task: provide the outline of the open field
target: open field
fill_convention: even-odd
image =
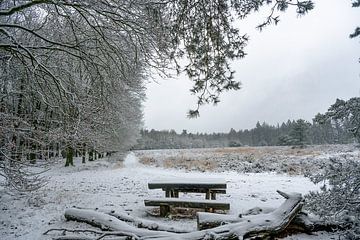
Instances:
[[[150,150],[136,151],[135,153],[142,164],[159,167],[180,169],[196,171],[213,171],[218,172],[229,171],[233,171],[241,173],[253,173],[266,172],[285,173],[295,175],[301,175],[309,171],[318,171],[323,165],[327,163],[330,157],[337,157],[343,159],[360,159],[360,151],[353,145],[317,145],[299,149],[285,146],[263,147],[248,147],[226,148],[204,149],[181,149],[159,150]]]

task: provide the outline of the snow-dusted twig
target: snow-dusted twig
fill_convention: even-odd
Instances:
[[[62,240],[68,239],[66,240],[73,239],[77,239],[86,240],[84,239],[98,240],[102,239],[108,236],[124,236],[124,239],[139,239],[139,237],[134,234],[126,232],[118,231],[110,232],[106,232],[89,229],[76,229],[56,228],[52,228],[54,229],[50,229],[43,233],[43,235],[46,235],[51,232],[58,231],[62,232],[62,234],[66,235],[66,232],[77,233],[88,233],[100,235],[100,236],[94,238],[81,236],[77,236],[69,235],[65,236],[55,237],[55,239],[64,239]]]
[[[6,178],[6,186],[13,190],[20,192],[30,192],[38,189],[42,187],[48,183],[48,178],[41,175],[43,173],[48,170],[43,170],[40,172],[32,172],[28,169],[29,165],[21,161],[17,161],[6,154],[0,149],[0,157],[4,158],[0,163],[0,175]]]

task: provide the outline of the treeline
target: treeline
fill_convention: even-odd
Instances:
[[[234,147],[243,146],[282,146],[286,145],[297,146],[303,146],[307,144],[340,144],[349,143],[354,141],[354,137],[347,129],[347,124],[339,121],[326,121],[320,124],[314,120],[312,124],[299,118],[299,120],[289,120],[281,124],[274,126],[264,122],[263,123],[257,122],[255,128],[235,131],[232,127],[228,133],[188,133],[185,129],[179,134],[172,130],[166,130],[158,131],[153,129],[149,131],[145,129],[141,131],[141,137],[134,149],[167,149],[190,148]]]

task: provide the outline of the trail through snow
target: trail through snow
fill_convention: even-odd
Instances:
[[[139,165],[139,160],[132,151],[131,153],[130,151],[129,155],[128,153],[124,160],[124,167],[128,168],[132,168],[140,166]]]

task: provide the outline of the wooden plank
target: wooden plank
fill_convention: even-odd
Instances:
[[[226,189],[226,181],[223,179],[192,179],[188,178],[190,179],[160,179],[154,180],[148,183],[148,188],[151,189],[176,189],[180,191],[181,190],[192,190],[199,189],[204,191],[207,189]]]
[[[230,208],[230,204],[225,202],[218,201],[212,200],[198,200],[170,198],[161,198],[157,199],[150,199],[144,200],[145,206],[160,206],[165,205],[177,207],[189,208],[193,208],[212,209],[210,208],[221,210],[229,210]]]
[[[216,193],[212,191],[210,191],[210,196],[212,200],[216,200]]]
[[[210,199],[210,191],[206,191],[206,194],[205,199]]]
[[[167,189],[163,190],[165,191],[165,197],[168,198],[178,198],[179,196],[179,191],[175,189]]]
[[[161,190],[166,191],[176,191],[186,193],[208,193],[206,192],[210,191],[210,193],[221,194],[226,194],[226,189],[221,189],[217,188],[211,189],[213,188],[207,189],[209,188],[200,188],[188,189],[180,189],[172,188],[170,189],[164,188]]]
[[[199,188],[199,191],[205,191],[208,189],[226,189],[226,183],[161,183],[149,182],[148,184],[148,188],[151,189],[175,189],[183,191],[184,190],[194,191]]]

